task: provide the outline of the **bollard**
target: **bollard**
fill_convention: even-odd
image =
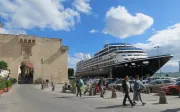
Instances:
[[[150,89],[151,88],[147,87],[145,92],[146,94],[150,94]]]
[[[64,86],[63,85],[62,92],[62,93],[66,93],[66,90]]]
[[[93,92],[94,97],[96,94],[96,89],[94,87]]]
[[[72,90],[73,94],[76,94],[76,88],[73,88]]]
[[[180,97],[180,87],[179,89],[179,99]]]
[[[90,87],[89,96],[92,96],[93,94],[93,89],[94,88]]]
[[[166,93],[164,91],[160,91],[162,92],[159,92],[160,97],[159,98],[159,104],[167,104]]]
[[[52,91],[55,91],[55,85],[52,85]]]
[[[44,85],[42,83],[41,85],[41,90],[43,90],[44,89]]]
[[[112,91],[112,95],[111,98],[116,98],[117,97],[116,92],[116,91],[113,87]]]

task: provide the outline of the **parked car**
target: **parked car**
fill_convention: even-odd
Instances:
[[[105,81],[106,83],[106,87],[108,87],[108,85],[116,81],[118,79],[112,79],[114,78],[110,79],[106,79]]]
[[[121,88],[118,88],[118,84],[120,87],[122,83],[122,79],[119,79],[114,82],[108,85],[109,90],[110,89],[112,88],[119,89]]]
[[[109,84],[108,88],[109,87],[110,88],[114,87],[116,89],[120,91],[122,90],[122,83],[123,79],[120,79],[118,80],[113,83]],[[132,89],[134,85],[135,80],[134,82],[134,80],[129,80],[129,84],[130,82]]]
[[[174,80],[162,79],[164,80],[159,79],[158,80],[154,80],[149,83],[143,85],[145,86],[145,87],[150,89],[150,92],[159,92],[161,90],[160,87],[167,86],[167,85],[171,85],[176,82],[172,81]]]
[[[173,94],[178,94],[180,89],[180,82],[177,82],[172,85],[165,86],[161,87],[162,90],[166,92],[166,94],[175,95]]]
[[[178,82],[180,81],[180,78],[179,78],[175,81]]]

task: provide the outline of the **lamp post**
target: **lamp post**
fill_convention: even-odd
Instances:
[[[158,56],[159,58],[159,50],[160,46],[154,46],[156,47],[153,47],[157,49]],[[161,72],[160,63],[160,59],[158,59],[159,65],[159,69],[160,75],[161,77]]]
[[[44,87],[43,82],[43,78],[44,80],[43,75],[43,57],[41,57],[42,70],[42,83],[41,81],[42,85],[42,91]]]

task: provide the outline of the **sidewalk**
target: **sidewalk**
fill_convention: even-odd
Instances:
[[[142,94],[142,98],[145,103],[146,101],[146,105],[142,107],[140,102],[136,102],[139,104],[135,105],[139,108],[144,108],[152,110],[152,109],[159,110],[171,109],[180,108],[180,98],[177,97],[179,96],[167,96],[167,98],[168,104],[159,104],[159,97],[156,93],[153,93],[149,94]],[[116,92],[117,96],[115,99],[111,98],[111,91],[106,91],[104,98],[100,98],[100,94],[98,94],[95,96],[89,96],[89,94],[87,91],[86,95],[82,95],[82,99],[89,101],[102,103],[102,104],[106,103],[108,105],[116,104],[120,104],[121,106],[124,96],[125,95],[121,92]],[[69,98],[73,100],[79,100],[79,97],[76,97],[76,95],[69,92],[71,91],[67,91],[67,93],[61,93],[63,84],[59,84],[55,85],[55,91],[52,91],[52,89],[50,85],[49,88],[43,89],[45,90],[40,90],[41,88],[41,86],[40,85],[36,85],[36,89],[37,89],[41,91],[44,92],[48,92],[50,94],[58,95],[58,97],[65,97]],[[131,98],[133,97],[133,93],[130,93]],[[127,103],[129,104],[128,100]]]

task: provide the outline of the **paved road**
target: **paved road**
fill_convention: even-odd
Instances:
[[[125,107],[121,106],[122,102],[122,98],[116,99],[109,99],[107,95],[105,99],[100,98],[99,96],[95,96],[89,97],[90,96],[85,96],[81,98],[78,98],[73,95],[69,93],[63,94],[65,93],[55,93],[37,90],[34,86],[35,85],[15,85],[12,90],[8,93],[4,94],[0,99],[0,112],[153,112],[161,112],[159,111],[166,112],[178,112],[180,105],[180,104],[173,106],[175,104],[157,105],[152,105],[151,103],[147,103],[147,105],[145,106],[138,105],[133,108],[129,107],[131,106]]]

